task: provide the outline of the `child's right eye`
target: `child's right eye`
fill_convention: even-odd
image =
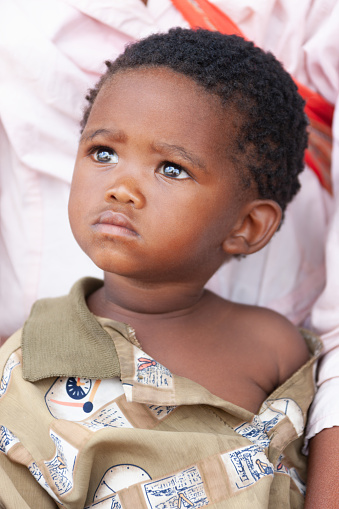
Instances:
[[[92,151],[92,155],[95,161],[102,163],[117,164],[118,162],[118,156],[116,152],[112,149],[108,147],[98,147],[100,148],[96,148]]]
[[[166,177],[173,179],[181,180],[190,178],[189,174],[188,174],[184,168],[177,164],[176,164],[169,162],[165,162],[159,170],[159,173],[165,176]]]

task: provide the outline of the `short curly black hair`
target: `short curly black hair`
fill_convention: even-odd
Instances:
[[[201,29],[196,30],[175,28],[164,34],[154,34],[128,46],[123,53],[114,61],[106,61],[107,71],[86,97],[88,104],[85,110],[81,124],[82,131],[86,124],[94,102],[102,86],[117,72],[128,69],[158,67],[165,67],[189,77],[209,92],[220,97],[223,105],[235,108],[241,119],[234,142],[232,161],[242,180],[244,188],[256,187],[259,198],[275,200],[283,210],[300,188],[298,177],[304,166],[304,152],[307,145],[307,121],[304,111],[304,101],[298,93],[297,88],[291,77],[273,55],[257,47],[253,43],[234,35],[230,36]]]

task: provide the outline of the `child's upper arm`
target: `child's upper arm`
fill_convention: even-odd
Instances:
[[[310,356],[305,340],[299,331],[288,319],[277,313],[267,310],[270,316],[269,316],[267,321],[272,332],[270,335],[271,339],[274,343],[274,347],[278,369],[279,386],[286,380],[304,364],[307,362]]]

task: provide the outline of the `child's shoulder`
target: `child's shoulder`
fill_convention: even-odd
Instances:
[[[226,316],[231,315],[232,329],[243,347],[248,347],[250,351],[257,352],[257,357],[262,356],[276,365],[277,373],[277,380],[278,384],[282,383],[306,362],[309,358],[309,350],[303,337],[297,328],[286,318],[280,314],[267,308],[224,301],[223,305],[227,311]]]
[[[205,298],[205,306],[199,308],[199,315],[186,335],[188,346],[194,348],[194,362],[187,362],[188,356],[183,356],[181,344],[181,354],[174,359],[173,364],[175,370],[181,361],[181,370],[176,372],[205,386],[213,393],[230,402],[254,412],[258,411],[262,403],[276,388],[282,384],[310,358],[305,340],[294,325],[276,312],[255,306],[244,305],[225,300],[209,291]]]

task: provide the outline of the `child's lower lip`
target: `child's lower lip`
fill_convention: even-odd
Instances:
[[[107,236],[110,236],[114,237],[118,236],[121,237],[135,237],[139,235],[134,231],[122,226],[115,225],[104,223],[98,223],[93,226],[94,230]]]

